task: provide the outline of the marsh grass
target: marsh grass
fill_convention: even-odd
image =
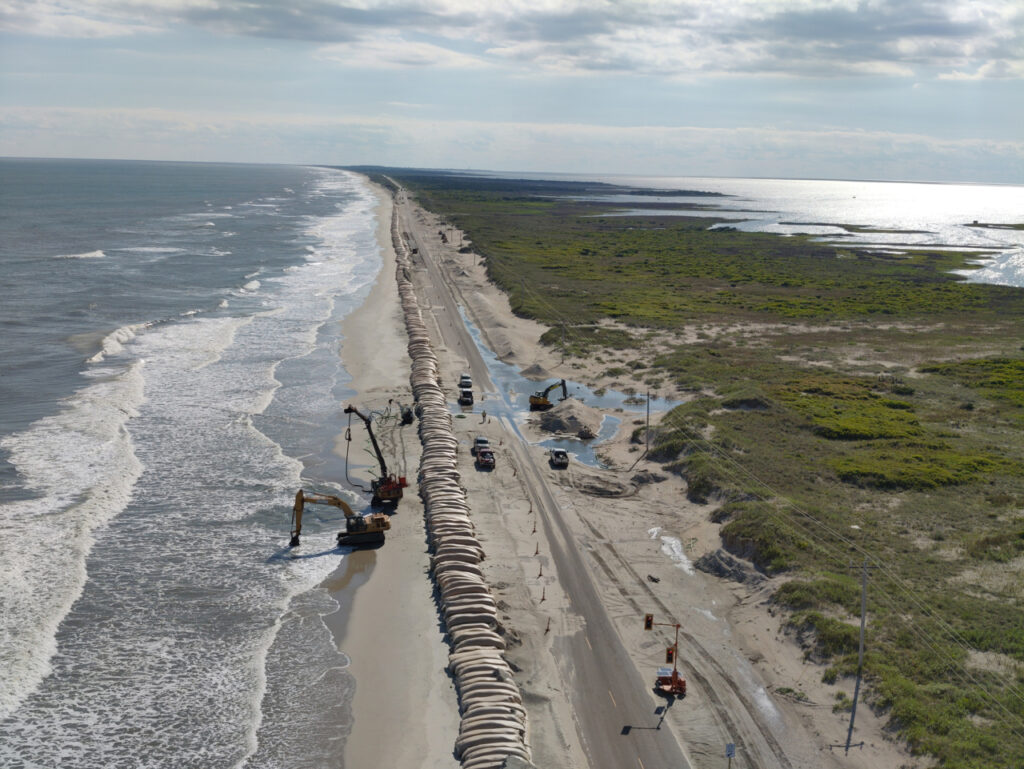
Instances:
[[[544,189],[543,183],[397,173],[426,207],[443,214],[468,233],[494,281],[508,293],[514,310],[551,326],[543,341],[577,358],[636,349],[652,330],[676,331],[687,324],[703,324],[700,341],[628,363],[622,357],[605,373],[661,379],[696,397],[667,414],[652,434],[650,459],[687,478],[691,500],[712,502],[724,546],[770,574],[789,577],[774,596],[809,655],[825,664],[824,681],[835,681],[855,673],[860,561],[871,558],[865,675],[867,700],[915,750],[935,755],[941,766],[962,769],[1024,767],[1024,674],[1000,675],[966,668],[969,651],[998,653],[1024,664],[1024,611],[1018,577],[984,581],[989,569],[1014,569],[1024,555],[1024,361],[1019,324],[1024,314],[1024,290],[965,282],[950,271],[968,267],[974,255],[920,250],[897,256],[833,247],[803,238],[707,229],[719,219],[662,216],[616,217],[610,206],[564,198],[583,192],[569,184]]]

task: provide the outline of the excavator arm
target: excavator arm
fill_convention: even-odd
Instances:
[[[351,405],[347,405],[343,413],[354,414],[360,418],[365,424],[374,450],[380,466],[381,473],[381,477],[387,477],[388,473],[386,463],[375,436],[372,430],[370,418],[364,415]]]
[[[354,512],[346,502],[338,497],[329,495],[306,493],[300,489],[296,495],[293,508],[290,547],[298,546],[300,542],[301,527],[304,508],[305,503],[320,504],[325,504],[336,507],[342,510],[347,518],[355,516]]]
[[[562,379],[553,383],[543,390],[535,393],[529,399],[531,410],[545,410],[552,407],[552,403],[548,398],[549,393],[556,388],[561,387],[563,395],[562,401],[568,398],[568,394],[566,380]]]
[[[553,383],[543,391],[542,397],[546,398],[552,390],[561,387],[563,392],[563,400],[568,398],[566,380],[563,379],[558,382]]]
[[[380,477],[371,483],[372,495],[371,503],[375,505],[384,502],[397,504],[403,495],[403,489],[407,484],[404,476],[396,477],[389,474],[384,457],[371,426],[371,419],[349,404],[344,410],[345,413],[357,415],[365,423],[372,445],[380,466]]]

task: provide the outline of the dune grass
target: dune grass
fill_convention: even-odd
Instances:
[[[605,376],[641,375],[691,397],[665,417],[653,437],[651,459],[688,478],[690,498],[708,504],[727,549],[786,581],[774,597],[809,656],[822,663],[824,680],[834,683],[855,671],[860,562],[871,562],[865,698],[916,751],[933,755],[944,768],[981,769],[1024,767],[1024,415],[1023,290],[968,283],[950,271],[966,268],[977,255],[940,251],[882,255],[801,238],[708,229],[725,218],[616,215],[611,205],[567,198],[588,193],[565,183],[546,197],[542,183],[466,182],[457,176],[394,172],[424,206],[449,218],[470,236],[492,279],[508,293],[515,311],[551,326],[543,341],[573,356],[616,355]],[[670,334],[697,328],[698,342],[646,348],[654,332]],[[977,663],[979,659],[1003,661],[998,671]]]

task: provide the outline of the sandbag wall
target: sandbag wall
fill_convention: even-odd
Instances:
[[[460,702],[461,720],[455,751],[465,769],[499,769],[508,756],[531,758],[525,742],[526,718],[520,691],[502,654],[506,644],[498,631],[496,604],[479,565],[485,554],[477,539],[457,465],[458,442],[452,430],[452,417],[439,381],[437,360],[408,275],[410,266],[409,253],[398,230],[396,205],[392,221],[392,235],[397,261],[396,278],[409,341],[408,350],[412,362],[411,383],[419,414],[419,434],[423,450],[418,475],[419,492],[424,502],[428,536],[433,549],[431,566],[450,643],[449,667],[455,679]]]

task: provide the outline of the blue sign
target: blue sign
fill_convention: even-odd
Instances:
[[[730,758],[735,757],[735,743],[727,743],[726,748],[726,757]]]

